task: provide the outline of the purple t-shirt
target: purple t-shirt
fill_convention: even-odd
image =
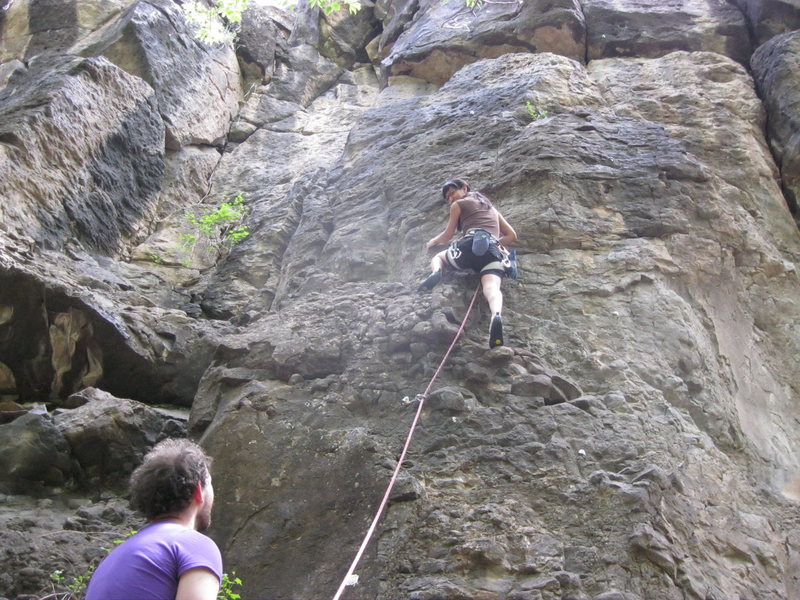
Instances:
[[[185,571],[204,566],[222,580],[222,558],[216,545],[209,537],[174,522],[166,521],[148,525],[115,549],[100,563],[91,579],[87,591],[86,600],[173,600],[176,594],[179,578]]]

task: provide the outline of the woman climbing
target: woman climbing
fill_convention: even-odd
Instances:
[[[450,242],[457,230],[463,234],[446,249],[436,254],[431,261],[431,274],[420,284],[419,289],[431,289],[440,282],[446,265],[458,269],[471,269],[481,276],[482,290],[492,315],[490,330],[489,347],[494,348],[503,344],[501,282],[511,264],[506,246],[517,239],[516,232],[483,194],[471,191],[470,187],[463,179],[452,179],[442,185],[443,198],[450,208],[448,223],[444,231],[427,242],[426,248]]]

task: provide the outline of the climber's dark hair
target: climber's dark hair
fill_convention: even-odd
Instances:
[[[466,187],[468,192],[470,191],[470,187],[467,182],[462,179],[453,179],[445,182],[442,186],[442,195],[444,199],[446,199],[446,195],[449,189],[460,189]]]
[[[141,465],[135,469],[130,478],[131,497],[130,502],[132,508],[142,513],[149,521],[163,515],[179,512],[189,506],[193,493],[198,482],[204,487],[207,482],[212,461],[197,444],[186,439],[166,439],[155,445],[146,455]]]

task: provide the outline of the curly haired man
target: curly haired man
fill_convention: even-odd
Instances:
[[[86,600],[216,600],[222,576],[222,562],[219,549],[211,539],[201,533],[210,526],[214,492],[209,471],[211,460],[197,444],[185,439],[168,439],[157,444],[145,457],[143,462],[131,475],[131,507],[143,513],[149,524],[116,548],[98,566],[88,586]]]

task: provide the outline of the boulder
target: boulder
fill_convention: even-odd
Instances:
[[[0,490],[4,493],[29,493],[43,486],[64,486],[78,473],[74,466],[68,442],[49,415],[45,413],[31,411],[9,423],[0,424],[0,439],[3,449],[0,459]]]
[[[117,398],[106,392],[95,388],[87,388],[75,394],[87,402],[80,407],[63,411],[55,417],[54,421],[58,430],[69,445],[71,455],[81,468],[81,484],[92,489],[102,486],[125,490],[130,473],[140,464],[143,457],[156,443],[168,437],[182,437],[185,432],[185,424],[173,419],[142,403],[130,400]]]
[[[13,401],[8,399],[9,395],[5,395],[6,399],[1,401],[0,402],[0,423],[7,423],[27,413],[27,409]]]

